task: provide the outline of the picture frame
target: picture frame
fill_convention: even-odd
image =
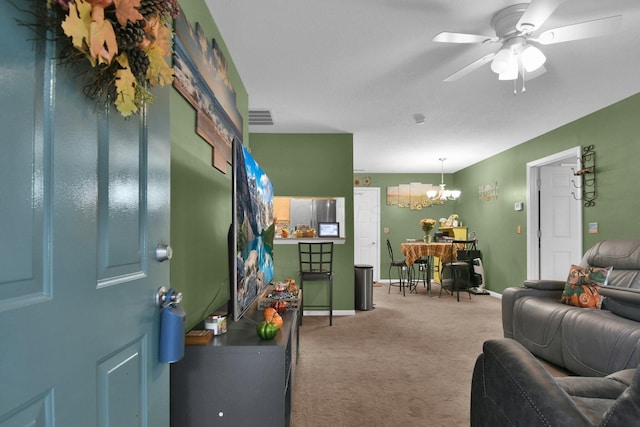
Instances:
[[[175,28],[173,64],[174,74],[173,86],[196,111],[196,133],[212,147],[212,166],[224,174],[227,174],[227,165],[232,163],[232,144],[234,139],[242,141],[243,131],[243,118],[236,104],[236,93],[230,81],[228,70],[228,63],[217,41],[213,39],[209,40],[201,26],[196,22],[194,29],[181,9],[174,22]]]

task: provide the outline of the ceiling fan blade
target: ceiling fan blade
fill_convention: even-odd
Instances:
[[[433,37],[432,41],[436,42],[453,43],[478,43],[495,42],[499,40],[497,36],[491,36],[471,34],[459,33],[446,32],[442,32]]]
[[[622,15],[618,15],[595,20],[552,29],[545,31],[538,36],[537,40],[540,44],[545,45],[602,36],[611,34],[617,31],[620,27],[622,20]]]
[[[532,0],[516,25],[517,30],[527,33],[531,33],[538,28],[548,19],[558,6],[566,0]]]
[[[496,53],[490,53],[459,70],[443,80],[445,82],[451,82],[456,81],[466,75],[479,68],[483,65],[491,61]]]

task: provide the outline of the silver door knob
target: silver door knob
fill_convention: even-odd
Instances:
[[[173,255],[173,251],[170,245],[161,243],[156,246],[155,253],[156,261],[161,262],[171,259]]]

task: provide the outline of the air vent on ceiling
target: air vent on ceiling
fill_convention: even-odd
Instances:
[[[273,119],[270,111],[262,109],[263,110],[249,110],[249,125],[273,125]]]

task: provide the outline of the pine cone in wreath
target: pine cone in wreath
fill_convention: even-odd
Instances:
[[[150,64],[150,61],[146,53],[142,50],[136,47],[127,51],[128,58],[131,71],[138,80],[144,81],[146,74],[148,68]]]
[[[145,32],[146,20],[139,20],[135,23],[128,21],[126,26],[124,27],[120,25],[116,21],[111,23],[115,33],[119,51],[125,51],[131,49],[139,45],[143,40],[145,36]]]

